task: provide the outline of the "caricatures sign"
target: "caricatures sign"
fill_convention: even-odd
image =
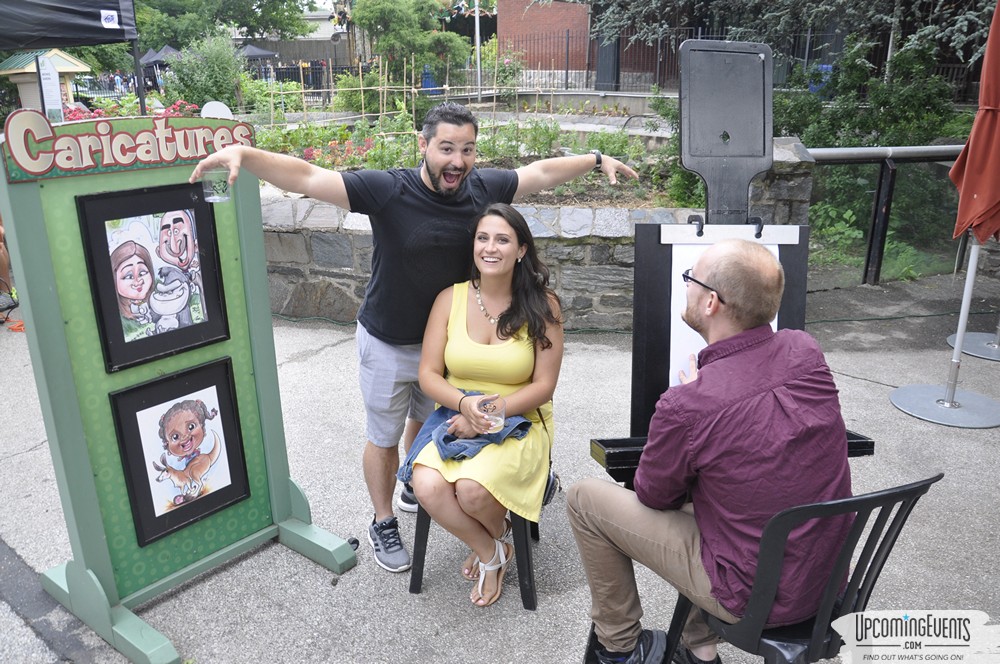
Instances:
[[[32,362],[52,375],[39,395],[58,416],[49,443],[60,467],[90,469],[68,474],[61,489],[78,508],[72,514],[83,523],[67,523],[83,542],[93,537],[93,546],[73,554],[78,561],[106,547],[107,562],[87,563],[113,572],[101,582],[108,597],[138,597],[187,569],[207,564],[205,558],[274,527],[276,513],[270,504],[270,482],[265,469],[269,441],[264,432],[277,396],[262,402],[254,349],[270,334],[270,315],[255,322],[248,309],[248,279],[261,278],[248,270],[238,196],[255,196],[256,187],[239,189],[229,203],[205,203],[201,187],[186,183],[197,160],[252,130],[246,125],[229,120],[183,117],[113,118],[51,125],[39,111],[20,110],[8,117],[1,158],[6,177],[0,178],[0,203],[22,290],[33,320],[26,314],[26,333],[40,337]],[[203,401],[209,414],[198,453],[211,460],[216,433],[222,445],[203,482],[178,489],[170,480],[156,481],[165,451],[157,427],[150,433],[149,424],[183,401]],[[229,378],[185,388],[186,371],[225,360]],[[166,461],[175,470],[183,470],[180,459],[167,452]],[[250,251],[262,252],[261,239],[253,232]],[[248,215],[260,210],[258,201],[250,202]],[[248,264],[265,265],[255,253]],[[245,226],[260,229],[256,218]]]
[[[154,380],[110,395],[139,546],[143,546],[249,496],[247,473],[242,451],[242,440],[233,384],[231,360],[225,359]]]
[[[196,163],[211,153],[233,144],[252,146],[253,128],[246,123],[231,123],[212,126],[200,119],[163,117],[152,118],[130,130],[121,130],[111,119],[54,127],[45,116],[36,111],[23,109],[11,113],[6,120],[4,155],[8,183],[30,181],[86,174],[120,172],[137,169]]]
[[[339,574],[356,564],[356,555],[348,543],[312,525],[308,501],[288,475],[269,303],[259,189],[251,173],[240,174],[227,203],[206,203],[199,187],[186,183],[196,162],[229,144],[252,145],[252,127],[232,120],[189,117],[150,117],[99,119],[53,125],[38,111],[20,110],[9,115],[0,147],[5,178],[0,178],[0,206],[24,307],[26,330],[59,487],[73,550],[73,559],[42,574],[43,588],[133,661],[181,661],[167,639],[129,610],[274,538]]]
[[[77,202],[92,289],[102,336],[102,347],[107,371],[113,371],[227,338],[228,333],[218,256],[213,209],[203,200],[200,186],[180,185],[78,197]]]

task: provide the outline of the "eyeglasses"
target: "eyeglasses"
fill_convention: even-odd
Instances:
[[[715,292],[721,304],[726,304],[720,293],[716,289],[711,287],[690,275],[692,268],[688,268],[682,273],[682,277],[685,283],[694,283],[710,291]]]

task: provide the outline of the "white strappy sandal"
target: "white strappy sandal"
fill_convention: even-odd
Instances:
[[[489,563],[479,563],[478,599],[473,599],[473,604],[478,607],[486,607],[496,602],[500,597],[502,590],[502,585],[506,569],[510,561],[510,557],[507,553],[507,544],[500,540],[494,540],[496,547],[494,556]],[[483,596],[483,586],[486,572],[498,571],[496,592],[488,599]],[[486,604],[478,604],[478,600],[486,600]]]
[[[462,577],[471,581],[476,581],[479,577],[477,568],[475,567],[481,563],[479,557],[473,554],[471,557],[470,567],[467,574],[464,567],[461,573]],[[510,517],[504,517],[504,530],[499,540],[510,541],[512,534],[512,525]]]

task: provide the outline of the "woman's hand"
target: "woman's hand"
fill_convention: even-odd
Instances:
[[[456,414],[448,420],[449,427],[446,432],[460,439],[472,439],[478,437],[479,433],[466,417],[460,414]]]
[[[452,417],[449,421],[448,433],[460,438],[469,439],[477,437],[487,432],[491,425],[485,414],[479,409],[480,403],[494,400],[499,397],[499,393],[490,395],[468,395],[462,398],[460,404],[460,413]]]

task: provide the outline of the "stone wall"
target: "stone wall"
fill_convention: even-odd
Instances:
[[[354,319],[370,274],[372,241],[369,218],[265,185],[261,193],[272,312],[292,317],[318,317],[346,322]],[[551,268],[554,286],[562,300],[567,329],[631,330],[635,225],[645,223],[685,223],[691,214],[703,214],[703,210],[653,208],[647,209],[600,209],[569,207],[517,206],[530,225],[544,262]],[[813,161],[802,145],[790,139],[775,139],[773,169],[754,180],[750,189],[750,215],[761,217],[765,223],[807,225]]]

